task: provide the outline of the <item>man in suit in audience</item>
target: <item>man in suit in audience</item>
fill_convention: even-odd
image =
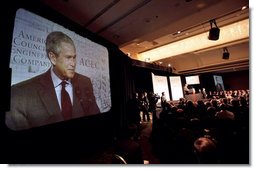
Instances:
[[[193,88],[191,89],[189,89],[189,85],[186,83],[184,86],[184,91],[185,95],[192,94],[194,93]]]
[[[51,68],[44,73],[33,78],[12,86],[11,93],[11,106],[10,111],[6,113],[6,124],[10,129],[17,130],[27,129],[74,118],[90,115],[94,115],[100,113],[100,111],[96,103],[95,97],[93,93],[93,89],[91,81],[88,77],[82,75],[75,72],[76,62],[76,49],[74,43],[70,37],[61,32],[52,32],[47,36],[46,43],[46,52],[52,64]],[[63,108],[66,104],[62,102],[63,97],[61,93],[63,88],[68,92],[68,113],[63,114]]]

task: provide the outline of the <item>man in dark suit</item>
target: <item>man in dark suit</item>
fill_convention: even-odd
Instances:
[[[47,54],[53,66],[46,72],[36,77],[12,86],[11,95],[11,106],[10,111],[6,113],[6,124],[10,129],[17,130],[27,129],[61,121],[84,116],[98,114],[100,111],[96,103],[95,97],[93,93],[93,89],[91,81],[89,78],[75,72],[76,62],[76,51],[74,43],[70,37],[61,32],[52,32],[47,36],[46,43],[46,48]],[[64,96],[62,94],[64,88],[67,91],[69,107],[68,108],[68,115],[64,115],[66,104],[66,100],[63,101]]]

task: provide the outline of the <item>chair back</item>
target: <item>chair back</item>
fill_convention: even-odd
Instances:
[[[121,156],[117,154],[114,154],[113,156],[112,163],[115,164],[127,164],[126,160]]]

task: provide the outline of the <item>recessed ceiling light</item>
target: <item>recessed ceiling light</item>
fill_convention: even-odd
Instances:
[[[244,6],[240,9],[244,10],[247,9],[247,6]]]
[[[200,3],[195,6],[199,9],[206,7],[205,6],[207,5],[204,3]]]

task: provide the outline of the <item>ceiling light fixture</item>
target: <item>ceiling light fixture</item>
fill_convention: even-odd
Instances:
[[[220,30],[217,25],[215,19],[213,19],[208,22],[210,22],[211,30],[210,28],[208,39],[211,40],[218,40],[219,38]],[[213,23],[215,26],[216,27],[213,27]]]
[[[137,59],[140,60],[145,61],[145,58],[150,58],[150,62],[151,62],[178,55],[192,52],[201,50],[202,49],[207,49],[227,43],[240,41],[240,40],[249,38],[249,19],[245,19],[243,20],[220,28],[220,39],[216,41],[207,40],[207,32],[200,34],[181,40],[168,44],[140,53],[137,55]]]
[[[244,6],[240,9],[243,10],[247,9],[247,6]]]
[[[145,62],[149,62],[150,60],[150,58],[145,58]]]
[[[229,59],[230,53],[228,51],[227,47],[224,47],[223,50],[223,54],[222,59]]]

